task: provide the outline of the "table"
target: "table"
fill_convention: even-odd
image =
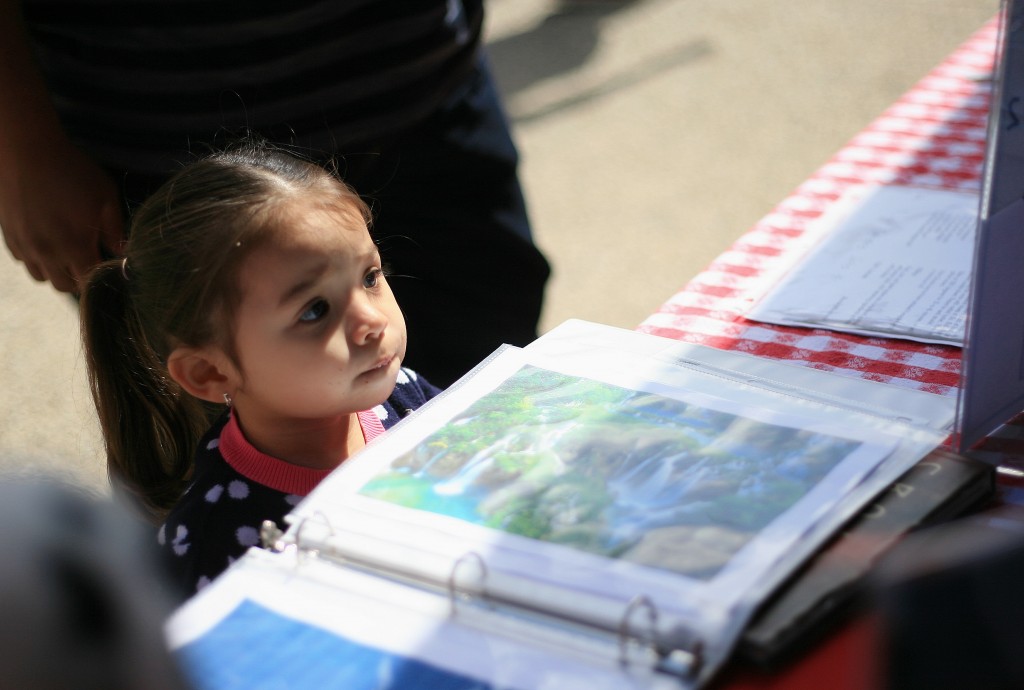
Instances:
[[[955,397],[960,377],[960,348],[761,323],[744,319],[745,312],[783,272],[806,233],[817,232],[814,221],[850,189],[864,184],[900,184],[979,192],[984,160],[998,22],[995,17],[854,138],[734,244],[640,324],[639,331],[727,350],[735,350],[846,375]],[[732,670],[716,685],[730,690],[819,688],[860,689],[871,688],[872,622],[859,617],[828,638],[798,662],[773,674]],[[970,452],[999,466],[999,502],[1024,504],[1024,418],[1014,418]]]
[[[787,252],[802,234],[814,231],[814,221],[848,189],[865,184],[921,185],[977,192],[985,153],[986,126],[997,25],[994,21],[985,26],[859,134],[790,195],[639,326],[638,330],[666,337],[777,359],[854,376],[946,395],[955,395],[960,371],[960,349],[952,346],[926,345],[903,340],[862,337],[823,330],[775,326],[746,320],[743,314],[787,264]]]
[[[747,310],[784,271],[804,234],[817,231],[814,221],[851,188],[867,184],[899,184],[978,192],[985,154],[987,124],[998,21],[991,20],[861,132],[729,248],[638,326],[639,331],[728,350],[735,350],[861,378],[955,397],[960,377],[960,348],[894,339],[865,337],[825,330],[777,326],[744,319]],[[984,441],[973,453],[997,462],[1007,470],[1003,479],[1012,484],[1013,470],[1024,468],[1024,418],[1017,418]]]

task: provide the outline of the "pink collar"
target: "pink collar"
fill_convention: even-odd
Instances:
[[[332,470],[320,470],[299,466],[273,457],[261,452],[251,445],[244,436],[233,413],[219,436],[219,449],[226,462],[240,474],[251,480],[280,492],[302,496],[307,495]],[[378,416],[372,411],[364,411],[357,414],[364,438],[367,443],[385,432]]]

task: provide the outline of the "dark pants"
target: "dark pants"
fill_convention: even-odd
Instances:
[[[518,155],[511,138],[505,115],[486,64],[482,61],[479,68],[448,104],[415,128],[388,145],[361,148],[356,152],[327,152],[320,163],[334,156],[343,178],[372,205],[374,216],[371,232],[391,273],[389,280],[408,323],[409,345],[405,364],[444,388],[504,343],[523,346],[535,338],[550,266],[533,242],[517,173]],[[158,177],[118,173],[130,206],[139,203],[163,181]]]
[[[550,266],[534,244],[517,174],[518,156],[491,79],[483,67],[466,96],[434,116],[394,147],[369,156],[345,156],[342,172],[347,181],[373,204],[375,218],[371,230],[392,273],[389,281],[406,316],[409,332],[408,365],[444,387],[503,344],[525,345],[535,338]]]

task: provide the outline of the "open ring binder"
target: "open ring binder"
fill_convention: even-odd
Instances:
[[[856,379],[575,321],[522,349],[508,348],[343,465],[289,514],[287,532],[268,527],[262,534],[271,551],[253,550],[200,598],[240,598],[245,577],[279,578],[275,597],[257,595],[272,608],[311,622],[312,632],[327,647],[358,641],[357,657],[390,666],[444,668],[496,686],[527,690],[573,687],[591,690],[695,690],[705,687],[724,662],[755,609],[824,542],[948,436],[954,401]],[[297,594],[306,587],[335,606]],[[231,630],[257,634],[247,619]],[[198,643],[220,643],[216,630]],[[209,620],[196,602],[196,617]]]

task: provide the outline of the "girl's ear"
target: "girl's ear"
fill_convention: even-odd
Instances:
[[[200,399],[220,404],[224,402],[224,395],[233,391],[237,384],[237,374],[229,359],[219,349],[211,347],[194,348],[181,346],[174,349],[168,358],[167,367],[170,375],[186,392]]]

